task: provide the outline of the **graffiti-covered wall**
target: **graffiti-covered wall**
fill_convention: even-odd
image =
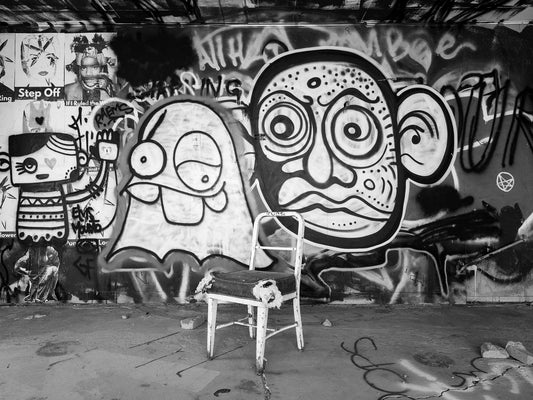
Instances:
[[[246,269],[250,256],[253,219],[259,212],[293,210],[302,214],[306,222],[302,296],[322,301],[402,303],[486,301],[530,301],[533,297],[533,203],[533,136],[532,69],[533,33],[529,27],[521,31],[505,27],[464,26],[456,27],[379,24],[371,27],[348,25],[315,26],[191,26],[173,29],[166,40],[141,29],[115,33],[0,33],[0,257],[1,302],[47,301],[186,302],[201,298],[194,289],[212,271]],[[295,226],[274,216],[261,225],[260,240],[271,245],[293,240]],[[276,271],[290,270],[291,259],[274,251],[257,253],[255,266]]]

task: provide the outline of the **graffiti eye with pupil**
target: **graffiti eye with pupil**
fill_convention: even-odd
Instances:
[[[271,126],[271,130],[274,135],[280,139],[285,139],[283,138],[289,139],[293,135],[295,130],[295,126],[293,122],[292,122],[290,118],[284,115],[279,115],[272,119]]]
[[[288,99],[274,104],[260,115],[260,126],[266,140],[261,143],[267,154],[275,157],[280,156],[284,157],[297,154],[305,148],[309,143],[311,135],[309,118],[307,113],[303,106],[292,99]]]
[[[330,129],[332,141],[336,150],[344,157],[348,159],[357,159],[367,157],[373,154],[379,146],[381,142],[381,133],[378,122],[374,116],[365,108],[357,106],[344,107],[333,116]]]
[[[211,191],[218,190],[217,184],[221,181],[223,170],[222,155],[221,150],[215,140],[208,133],[200,131],[194,131],[186,134],[179,140],[176,146],[174,156],[174,162],[177,175],[181,182],[191,191],[198,194],[205,194]]]
[[[139,144],[133,149],[130,158],[130,166],[135,175],[145,178],[153,177],[160,173],[163,170],[166,163],[166,154],[161,145],[153,141],[147,141]]]
[[[347,138],[351,140],[358,140],[361,138],[362,132],[360,126],[354,123],[349,123],[345,125],[344,129],[344,133]]]

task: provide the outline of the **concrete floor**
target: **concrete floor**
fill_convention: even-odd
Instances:
[[[511,359],[480,359],[480,346],[484,341],[503,346],[509,341],[521,341],[529,350],[533,349],[533,308],[527,305],[469,306],[406,306],[304,305],[302,309],[306,346],[304,352],[298,352],[293,329],[269,339],[266,350],[267,365],[263,375],[256,375],[254,368],[255,343],[248,338],[246,328],[234,326],[217,331],[214,360],[208,361],[205,354],[206,324],[192,330],[181,329],[180,320],[207,312],[204,303],[190,306],[140,305],[54,305],[0,306],[0,399],[21,400],[103,399],[108,400],[222,399],[237,400],[274,399],[289,400],[356,399],[360,400],[411,399],[430,399],[521,400],[533,398],[533,367]],[[228,321],[245,311],[243,307],[221,305],[219,309],[219,322]],[[271,313],[271,321],[279,324],[291,321],[291,308]],[[332,322],[331,328],[322,325],[326,318]]]

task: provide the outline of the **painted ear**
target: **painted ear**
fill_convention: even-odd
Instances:
[[[10,157],[8,153],[6,152],[0,152],[0,171],[4,172],[9,170],[10,168]]]
[[[453,163],[457,137],[455,122],[451,109],[441,95],[430,87],[419,85],[414,85],[403,90],[398,93],[399,107],[397,112],[400,141],[401,162],[407,171],[407,177],[416,183],[425,184],[437,183],[446,176]]]
[[[88,157],[87,153],[81,150],[79,150],[78,155],[78,161],[80,166],[84,166],[86,165],[88,161]]]

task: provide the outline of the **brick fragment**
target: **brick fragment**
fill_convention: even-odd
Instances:
[[[180,321],[181,327],[182,329],[186,329],[190,330],[195,329],[200,326],[206,321],[206,317],[203,313],[194,317],[185,318]]]

